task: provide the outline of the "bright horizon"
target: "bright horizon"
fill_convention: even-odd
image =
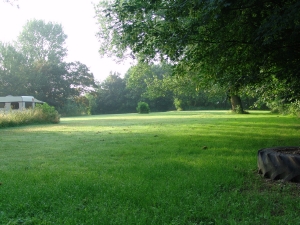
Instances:
[[[0,1],[0,28],[1,32],[0,39],[1,42],[7,42],[11,43],[16,40],[18,36],[27,22],[34,19],[61,24],[64,32],[68,37],[66,41],[66,47],[68,50],[68,55],[65,60],[68,62],[79,61],[87,66],[94,75],[95,79],[98,81],[103,81],[109,75],[110,71],[120,73],[123,77],[130,66],[130,62],[115,63],[112,59],[106,58],[102,58],[98,52],[100,44],[95,36],[98,30],[97,22],[92,2],[93,3],[97,3],[101,0],[92,0],[88,1],[84,0],[78,0],[74,1],[68,0],[20,0],[15,4],[19,4],[19,9],[16,5],[12,6],[11,4]]]

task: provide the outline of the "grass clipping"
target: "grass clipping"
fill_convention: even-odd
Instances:
[[[17,126],[31,124],[55,123],[60,123],[60,116],[53,106],[50,106],[46,103],[42,104],[40,104],[35,107],[35,109],[31,109],[20,111],[13,111],[0,113],[0,128]]]

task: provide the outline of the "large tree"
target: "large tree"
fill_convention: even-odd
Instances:
[[[90,97],[90,102],[92,103],[91,108],[91,113],[93,114],[116,113],[120,113],[125,112],[126,104],[126,85],[124,81],[120,76],[120,74],[115,72],[113,73],[111,72],[107,78],[102,82],[98,85],[98,89],[97,90],[93,97]]]
[[[20,51],[27,57],[30,62],[43,60],[48,61],[57,62],[62,61],[67,54],[67,50],[65,46],[65,42],[67,37],[63,30],[62,25],[50,22],[46,22],[42,20],[32,20],[27,22],[22,31],[18,37],[17,45]]]
[[[29,71],[26,66],[26,58],[11,45],[9,44],[5,44],[0,42],[0,96],[5,96],[10,94],[21,95],[25,92],[28,82],[28,78],[26,75]]]
[[[135,0],[114,0],[101,2],[96,8],[100,29],[98,35],[101,42],[100,53],[105,54],[112,54],[122,58],[127,53],[149,61],[157,58],[169,60],[173,63],[178,74],[187,74],[191,71],[196,71],[203,81],[214,82],[228,89],[228,93],[232,96],[233,106],[240,104],[237,94],[245,87],[270,82],[274,76],[278,79],[288,83],[295,88],[300,88],[296,85],[300,80],[300,2],[296,0],[280,0],[276,1],[258,0],[213,0],[209,1],[183,0],[166,1],[160,0],[145,1]],[[299,94],[294,98],[300,98]]]
[[[87,66],[79,62],[65,62],[63,58],[67,55],[67,50],[65,46],[65,41],[67,37],[64,32],[61,25],[49,22],[47,23],[40,20],[31,20],[25,25],[23,30],[20,34],[14,46],[10,44],[0,44],[0,95],[32,95],[60,109],[65,107],[67,103],[92,90],[95,86],[94,77]]]

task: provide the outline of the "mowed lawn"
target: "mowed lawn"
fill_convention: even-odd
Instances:
[[[62,118],[60,124],[50,125],[34,125],[0,129],[0,224],[163,224],[178,224],[183,225],[206,224],[300,224],[300,186],[292,183],[273,182],[262,178],[257,174],[257,150],[274,146],[300,146],[300,119],[259,111],[244,115],[237,115],[224,111],[190,111],[184,112],[151,113],[146,115],[138,114],[105,115],[69,118]]]

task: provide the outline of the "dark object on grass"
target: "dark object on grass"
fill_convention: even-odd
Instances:
[[[279,180],[295,182],[300,183],[300,147],[275,147],[269,148],[262,149],[258,151],[258,167],[259,173],[263,175],[263,177],[269,178],[273,180]]]

